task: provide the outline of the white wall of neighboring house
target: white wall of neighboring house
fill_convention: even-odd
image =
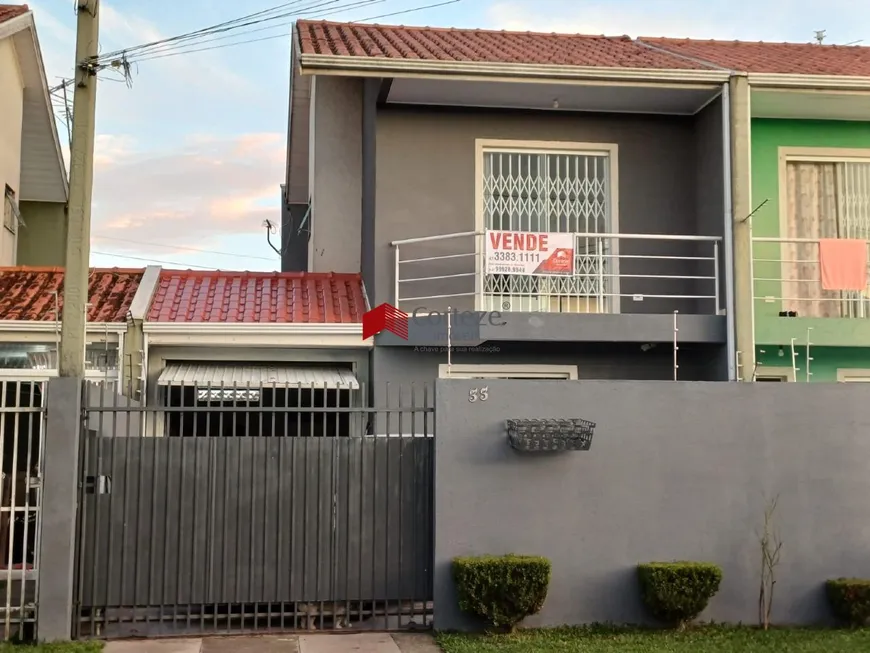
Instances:
[[[21,151],[24,86],[18,59],[12,37],[0,39],[0,198],[3,202],[3,209],[5,213],[5,190],[8,185],[18,196],[20,185]],[[13,234],[3,223],[0,227],[0,266],[10,266],[16,263],[17,223]]]

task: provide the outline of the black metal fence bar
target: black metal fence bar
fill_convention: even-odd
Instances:
[[[3,639],[27,639],[33,636],[36,626],[39,571],[38,558],[40,532],[42,461],[45,409],[45,382],[35,379],[0,379],[0,449],[2,453],[2,466],[0,476],[0,525],[0,615]]]
[[[363,629],[386,630],[431,626],[432,605],[432,392],[424,387],[387,390],[387,407],[371,408],[365,387],[302,386],[257,388],[227,384],[216,386],[173,385],[163,389],[160,406],[143,406],[108,391],[87,391],[83,434],[76,634],[81,637],[117,637],[302,630]]]

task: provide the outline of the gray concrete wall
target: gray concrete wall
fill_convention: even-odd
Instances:
[[[695,172],[694,179],[696,222],[697,233],[702,235],[723,236],[724,232],[725,208],[724,171],[722,109],[721,99],[716,99],[696,115],[694,122],[695,144]],[[724,308],[725,289],[724,278],[720,275],[720,308]],[[724,247],[719,247],[719,272],[724,271]],[[710,270],[699,267],[699,274],[709,274]],[[701,255],[710,256],[711,252],[708,247]],[[705,286],[695,284],[699,294]]]
[[[362,174],[362,113],[363,79],[321,76],[315,78],[312,88],[313,115],[310,124],[313,128],[313,156],[311,161],[312,219],[317,225],[312,231],[308,265],[309,271],[358,273],[360,269],[361,194]]]
[[[663,343],[647,351],[641,350],[640,344],[594,343],[555,343],[493,342],[484,343],[478,347],[456,348],[451,357],[453,364],[498,365],[576,365],[579,379],[666,380],[673,378],[673,348]],[[428,387],[430,402],[439,372],[439,365],[447,363],[446,347],[376,347],[372,354],[372,373],[374,381],[375,405],[382,406],[395,403],[398,388],[402,387],[407,401],[410,384],[415,384],[419,403],[422,403],[423,388]],[[679,378],[687,380],[721,380],[717,364],[725,345],[684,345],[679,352]],[[390,384],[393,393],[387,402],[386,382]]]
[[[61,641],[70,639],[73,619],[73,589],[76,536],[76,515],[79,481],[79,450],[82,402],[81,380],[73,378],[51,378],[48,383],[43,461],[43,483],[40,508],[41,530],[39,561],[40,586],[39,591],[39,610],[36,635],[39,641]]]
[[[369,290],[373,305],[394,300],[393,240],[475,230],[475,139],[499,139],[617,143],[619,150],[619,231],[623,233],[666,234],[699,234],[698,205],[696,198],[697,150],[705,150],[713,132],[693,117],[664,117],[635,115],[468,111],[407,108],[381,108],[378,113],[377,136],[377,216],[375,242],[375,287]],[[633,313],[671,313],[676,307],[683,312],[713,312],[712,300],[701,307],[696,302],[648,299],[640,303],[625,299],[621,311]],[[621,244],[621,254],[694,256],[697,243],[640,243],[636,241]],[[623,261],[621,274],[694,274],[693,262]],[[405,247],[408,258],[474,251],[474,243],[468,240]],[[457,281],[445,281],[440,293],[433,284],[406,284],[406,295],[423,296],[457,292]],[[653,284],[659,284],[657,294],[662,294],[661,281],[623,279],[621,293],[654,293]],[[692,281],[678,281],[663,290],[669,294],[692,294]],[[456,259],[449,261],[449,271],[473,271],[473,258],[467,258],[464,266]],[[470,308],[472,298],[451,299],[452,307]],[[433,267],[422,274],[416,269],[408,277],[450,272]],[[705,192],[722,183],[721,178],[704,182]],[[706,235],[722,235],[721,223],[718,229]],[[469,278],[467,291],[474,291],[473,281]]]
[[[722,99],[717,98],[695,116],[695,181],[697,233],[702,235],[723,236],[725,227],[725,204],[726,192],[730,194],[730,184],[725,182]],[[727,252],[723,241],[718,246],[719,294],[718,310],[724,309],[726,300],[725,263]],[[728,359],[727,348],[723,348],[718,363],[717,378],[728,379]],[[695,295],[708,294],[711,288],[706,281],[699,280],[695,285]],[[708,276],[712,273],[706,261],[697,266],[698,276]],[[698,256],[713,256],[710,246],[705,245],[698,248]]]
[[[646,622],[635,579],[637,562],[682,559],[712,561],[722,566],[725,579],[701,619],[725,622],[756,622],[760,550],[757,537],[767,499],[780,494],[775,524],[783,541],[772,621],[779,624],[824,622],[830,617],[823,591],[824,580],[840,576],[869,577],[870,461],[870,409],[865,388],[859,385],[756,384],[581,381],[439,381],[436,388],[435,567],[435,624],[438,629],[465,629],[472,625],[457,611],[450,573],[450,559],[459,555],[515,553],[544,555],[553,562],[552,584],[542,613],[527,622],[532,626],[604,622]],[[517,454],[506,444],[505,418],[584,418],[598,423],[590,451],[547,455]],[[488,400],[468,403],[469,389],[488,386]]]

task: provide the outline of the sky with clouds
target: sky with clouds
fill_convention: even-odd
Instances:
[[[322,1],[319,8],[257,26],[258,32],[188,47],[204,51],[140,61],[133,67],[131,88],[109,69],[102,76],[98,93],[91,264],[101,266],[217,267],[224,269],[269,270],[281,268],[278,256],[266,245],[264,219],[280,222],[280,184],[284,176],[289,75],[290,23],[295,18],[327,18],[331,20],[362,20],[432,4],[439,0],[380,0],[354,10],[335,10],[355,0]],[[870,42],[870,3],[853,0],[505,0],[461,0],[450,5],[380,18],[370,22],[639,36],[656,36],[808,42],[817,30],[826,29],[828,43]],[[101,0],[101,52],[115,51],[192,31],[279,5],[313,7],[318,1],[250,0]],[[72,76],[75,41],[73,0],[28,0],[34,13],[50,85]],[[59,124],[62,141],[68,138],[63,124]]]

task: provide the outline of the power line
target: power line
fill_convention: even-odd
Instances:
[[[208,51],[277,39],[285,39],[288,35],[282,34],[238,41],[221,45],[198,48],[190,48],[193,44],[182,46],[175,50],[157,51],[159,54],[144,56],[130,60],[136,63],[169,57]],[[441,7],[457,3],[463,0],[445,0],[445,1],[399,11],[365,18],[350,22],[355,23],[410,13],[432,8]],[[293,21],[286,23],[232,35],[210,39],[200,42],[211,42],[240,36],[244,34],[272,29],[286,25],[292,25]],[[358,8],[372,4],[371,0],[364,2],[358,3]],[[376,0],[380,2],[384,0]]]
[[[213,266],[206,266],[156,259],[110,253],[97,251],[92,251],[91,254],[111,257],[128,259],[152,263],[156,263],[169,265],[186,266],[192,268],[211,270],[219,269]]]
[[[296,0],[275,7],[196,31],[165,39],[104,54],[98,57],[98,67],[103,68],[114,65],[129,67],[130,64],[186,54],[196,53],[277,39],[288,38],[285,33],[253,39],[246,39],[217,46],[203,47],[192,47],[204,43],[213,42],[292,25],[296,21],[291,21],[254,29],[243,30],[239,33],[212,38],[202,38],[210,35],[251,26],[291,16],[296,16],[302,12],[334,5],[341,0]],[[458,3],[463,0],[444,0],[444,1],[368,17],[349,22],[355,23],[417,12]],[[344,3],[325,12],[320,12],[311,18],[326,18],[332,15],[384,2],[387,0],[359,0],[355,2]],[[48,90],[53,93],[66,88],[73,83],[73,79],[67,79]],[[270,15],[270,13],[292,6],[296,6],[294,11]],[[297,6],[306,1],[317,3],[303,7]],[[255,18],[247,22],[241,22]]]
[[[248,39],[233,43],[213,47],[190,49],[185,49],[205,43],[209,43],[233,38],[237,38],[245,35],[277,29],[293,25],[294,21],[289,21],[272,25],[243,31],[236,33],[205,39],[200,39],[192,43],[186,43],[176,46],[168,43],[168,47],[157,47],[129,60],[134,63],[189,53],[200,52],[227,47],[281,38],[288,38],[286,33],[254,39]],[[387,0],[361,0],[340,6],[342,12],[382,3]],[[333,11],[325,15],[337,13]],[[454,3],[459,0],[450,0]]]
[[[251,255],[237,254],[228,252],[175,245],[164,243],[145,242],[137,240],[98,235],[94,235],[93,238],[97,239],[131,243],[145,246],[162,247],[171,249],[189,251],[193,252],[234,257],[268,261],[272,262],[276,259],[272,257],[266,257]]]
[[[188,40],[204,34],[213,33],[230,29],[232,25],[241,23],[241,22],[258,16],[262,17],[278,10],[284,8],[299,4],[306,0],[294,0],[274,7],[250,14],[234,19],[172,37],[162,39],[120,50],[112,51],[101,55],[99,59],[111,59],[152,47],[175,42],[180,41]],[[336,2],[339,0],[329,0],[328,4]]]
[[[416,7],[404,10],[369,17],[355,21],[350,21],[353,23],[360,23],[366,21],[406,14],[453,4],[460,2],[462,0],[445,0],[445,1],[428,5]]]
[[[251,14],[229,21],[184,34],[104,54],[98,57],[98,62],[105,62],[124,57],[129,60],[131,54],[142,54],[149,49],[153,49],[182,41],[188,41],[205,36],[256,25],[296,15],[301,12],[310,11],[337,4],[341,0],[295,0],[272,8]],[[363,0],[369,4],[381,3],[386,0]],[[292,11],[286,11],[282,13],[273,13],[286,8],[294,7]],[[312,3],[305,6],[298,6],[307,2]],[[348,7],[337,7],[344,10]]]

